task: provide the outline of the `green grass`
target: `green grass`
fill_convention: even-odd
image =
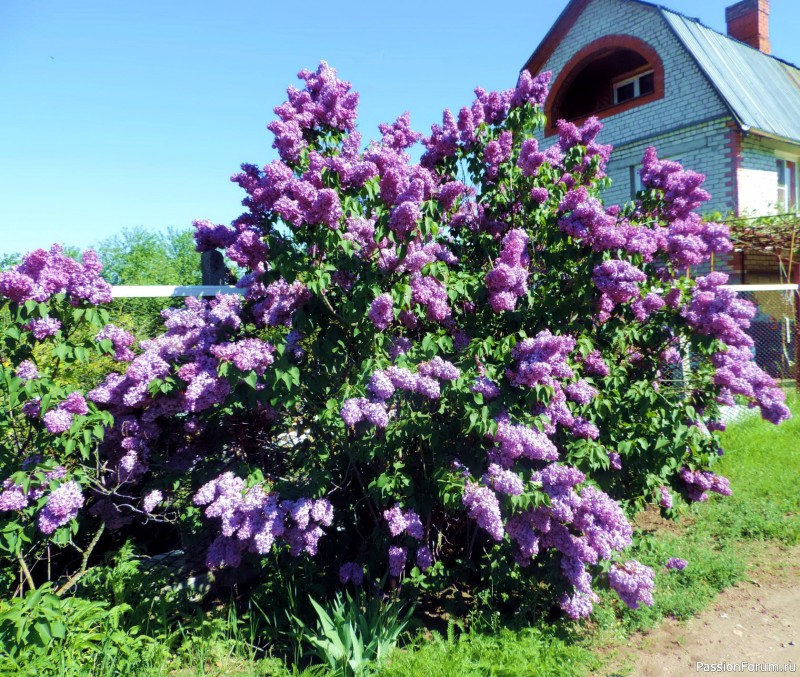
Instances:
[[[702,611],[722,590],[746,578],[752,562],[760,557],[779,565],[780,549],[800,543],[800,492],[796,489],[800,471],[800,400],[791,395],[789,403],[797,417],[776,428],[754,415],[732,426],[723,436],[724,455],[714,470],[730,479],[734,494],[730,497],[712,496],[708,502],[692,506],[679,523],[667,522],[648,512],[627,555],[653,567],[657,571],[655,605],[634,611],[627,609],[613,593],[604,590],[590,622],[563,622],[519,630],[500,627],[498,623],[475,624],[474,629],[458,632],[452,622],[445,636],[422,629],[405,647],[397,650],[377,674],[383,677],[434,677],[544,675],[581,675],[611,665],[614,648],[635,632],[654,627],[668,617],[684,620]],[[233,614],[191,627],[164,628],[143,639],[141,630],[129,639],[140,643],[133,652],[102,650],[102,646],[120,646],[119,635],[96,640],[101,650],[88,653],[67,641],[59,649],[33,659],[14,674],[59,675],[126,675],[188,677],[199,675],[224,675],[233,677],[302,675],[308,677],[329,674],[320,666],[305,669],[287,668],[281,659],[266,657],[255,649],[260,631],[249,618],[238,619]],[[663,564],[671,557],[682,557],[690,563],[684,571],[668,571]]]
[[[585,674],[588,669],[599,666],[599,662],[590,650],[557,636],[552,629],[530,628],[522,631],[500,630],[491,635],[475,633],[465,633],[456,637],[451,630],[446,638],[436,633],[420,635],[406,650],[395,651],[388,665],[378,673],[383,677],[480,677],[489,675],[499,677],[511,677],[529,675],[572,677]]]
[[[730,478],[734,494],[723,501],[715,501],[707,506],[697,506],[696,513],[702,516],[701,522],[710,536],[719,539],[737,538],[755,540],[774,539],[787,544],[800,543],[800,492],[797,487],[800,476],[800,406],[796,395],[791,395],[788,401],[796,417],[776,427],[755,415],[733,426],[723,436],[723,447],[725,454],[718,465],[720,473]]]

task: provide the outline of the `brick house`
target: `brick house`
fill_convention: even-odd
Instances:
[[[605,196],[608,203],[629,201],[639,187],[638,167],[646,146],[655,145],[660,157],[675,159],[707,176],[706,189],[713,195],[707,210],[738,215],[795,212],[800,194],[800,69],[769,54],[769,0],[744,0],[726,8],[727,35],[721,34],[692,19],[661,6],[639,0],[571,0],[524,66],[529,72],[553,71],[551,91],[545,107],[549,122],[544,136],[555,134],[554,120],[562,118],[579,122],[593,114],[604,120],[601,140],[615,147],[608,172],[614,183]]]
[[[615,147],[607,171],[613,182],[604,197],[607,204],[630,201],[640,187],[639,170],[645,148],[655,145],[661,158],[673,159],[707,176],[704,187],[713,195],[705,210],[740,217],[797,212],[800,201],[800,69],[769,54],[769,0],[743,0],[726,8],[727,36],[705,26],[696,20],[643,0],[571,0],[523,67],[533,74],[548,70],[554,74],[545,108],[548,122],[539,142],[556,134],[555,121],[562,118],[578,123],[595,114],[605,123],[599,140]],[[760,292],[751,294],[759,309],[751,330],[756,342],[756,358],[759,365],[775,377],[800,376],[795,366],[800,360],[796,315],[800,308],[791,294]],[[767,243],[756,237],[712,265],[729,273],[731,283],[757,284],[800,281],[800,220],[792,216],[791,230]],[[708,271],[707,264],[691,272],[699,275]]]

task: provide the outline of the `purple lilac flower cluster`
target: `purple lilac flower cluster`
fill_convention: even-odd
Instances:
[[[598,304],[600,321],[607,319],[616,306],[638,297],[639,293],[639,285],[647,280],[647,276],[637,267],[624,260],[612,259],[600,264],[594,268],[593,275],[594,282],[601,294]]]
[[[24,509],[28,504],[28,496],[22,486],[7,479],[2,486],[3,490],[0,493],[0,512],[9,511],[16,511]]]
[[[243,339],[231,343],[219,344],[211,347],[211,353],[222,362],[232,362],[237,369],[244,372],[253,371],[262,376],[266,370],[274,361],[273,354],[276,348],[269,343],[258,339]]]
[[[288,101],[274,109],[280,119],[267,126],[276,136],[273,146],[278,151],[284,161],[297,159],[300,152],[308,146],[303,132],[319,127],[325,127],[343,131],[350,131],[354,128],[357,115],[358,93],[350,92],[351,84],[337,79],[335,70],[329,67],[326,62],[321,62],[316,72],[301,70],[298,74],[298,78],[305,81],[306,85],[302,91],[292,87],[287,89]]]
[[[413,538],[420,540],[424,538],[424,528],[418,514],[412,510],[402,510],[398,504],[389,509],[382,514],[392,536],[395,537],[404,533]]]
[[[732,250],[727,225],[703,222],[694,210],[710,199],[710,195],[700,187],[705,179],[704,175],[683,169],[678,162],[658,159],[655,148],[651,147],[645,151],[641,171],[642,185],[645,190],[658,190],[663,196],[662,215],[668,224],[665,247],[672,263],[679,268],[702,263],[709,260],[714,253],[721,254]]]
[[[393,303],[391,295],[387,293],[379,294],[373,301],[368,314],[369,319],[380,332],[389,327],[394,320]]]
[[[622,564],[614,564],[608,573],[610,586],[615,590],[626,605],[633,609],[637,609],[642,603],[650,607],[654,603],[652,592],[655,586],[654,584],[655,574],[652,569],[635,560],[631,560]]]
[[[72,393],[55,408],[41,416],[47,430],[52,434],[59,434],[69,430],[73,421],[73,415],[84,415],[88,414],[88,406],[82,394],[76,391]]]
[[[151,514],[155,509],[164,499],[162,492],[159,490],[152,490],[146,494],[142,501],[142,509],[146,514]]]
[[[526,458],[532,460],[557,460],[558,452],[553,442],[543,433],[524,425],[511,423],[507,417],[500,417],[495,435],[487,434],[487,437],[498,446],[489,452],[490,461],[508,469],[512,467],[516,460],[520,458]]]
[[[688,566],[687,560],[680,558],[673,557],[673,558],[668,559],[664,566],[668,569],[680,571],[684,569]]]
[[[107,324],[94,338],[98,341],[107,340],[111,341],[115,352],[114,359],[117,361],[122,361],[129,362],[134,358],[134,354],[131,348],[135,340],[132,334],[112,324]]]
[[[296,310],[311,298],[310,291],[300,282],[296,280],[290,285],[282,279],[268,285],[261,294],[259,285],[251,286],[248,295],[248,299],[259,299],[251,309],[258,323],[267,326],[291,326],[293,316]]]
[[[55,318],[48,317],[31,320],[24,328],[30,331],[37,341],[41,341],[56,334],[61,329],[61,322]]]
[[[340,566],[339,573],[339,579],[341,584],[344,585],[351,581],[355,586],[359,586],[363,583],[364,575],[363,566],[355,562],[346,562]]]
[[[103,446],[114,482],[134,482],[148,470],[151,444],[163,434],[156,419],[181,412],[196,413],[222,402],[231,391],[230,383],[218,374],[219,361],[230,361],[243,370],[253,369],[262,374],[272,361],[273,346],[257,339],[248,339],[227,343],[218,343],[230,327],[234,329],[241,325],[241,298],[233,295],[222,295],[210,301],[187,298],[184,307],[162,311],[167,331],[159,337],[139,343],[142,353],[134,357],[123,374],[112,373],[87,395],[95,402],[106,406],[116,417],[116,425],[108,431]],[[152,381],[175,375],[184,385],[170,394],[153,397],[149,391]]]
[[[330,527],[333,519],[333,506],[325,499],[312,499],[282,500],[274,493],[267,493],[259,484],[247,489],[244,480],[230,472],[226,472],[201,487],[193,497],[194,505],[205,506],[204,516],[220,520],[220,534],[210,546],[207,557],[208,567],[238,566],[245,551],[267,554],[279,538],[290,546],[290,554],[295,557],[305,552],[312,556],[316,554],[319,539],[325,534],[323,527]]]
[[[715,474],[709,471],[695,470],[691,470],[684,466],[679,472],[680,479],[684,482],[686,494],[689,500],[701,502],[708,500],[708,491],[727,496],[731,494],[730,484],[727,478]]]
[[[462,498],[463,504],[467,508],[469,517],[477,522],[478,526],[487,531],[495,541],[502,541],[505,531],[498,498],[494,491],[488,487],[467,481]]]
[[[540,506],[512,516],[506,523],[506,531],[517,546],[517,561],[524,566],[543,549],[552,548],[561,553],[561,570],[574,589],[572,595],[565,595],[561,602],[563,610],[573,618],[589,615],[597,598],[591,587],[592,579],[588,567],[611,557],[614,552],[624,550],[631,542],[632,529],[620,507],[606,494],[593,486],[584,486],[579,493],[575,487],[586,479],[584,474],[574,468],[558,464],[552,464],[534,475],[550,498],[550,506]]]
[[[30,360],[25,360],[19,364],[16,369],[16,376],[22,380],[26,381],[38,379],[40,375],[37,366]]]
[[[79,484],[73,480],[61,485],[51,493],[45,506],[39,514],[38,525],[41,532],[48,535],[69,522],[76,517],[79,510],[84,504],[85,500]]]
[[[501,393],[499,386],[492,380],[485,376],[478,376],[470,388],[472,392],[479,393],[486,399],[490,400],[498,397]]]
[[[520,387],[532,387],[538,384],[552,385],[554,379],[565,379],[573,377],[574,372],[567,362],[567,356],[575,347],[575,339],[568,335],[558,336],[545,329],[540,332],[533,338],[524,340],[513,348],[512,357],[516,360],[515,369],[508,371],[507,375],[512,385]]]
[[[597,350],[594,350],[583,359],[583,370],[589,375],[604,377],[609,375],[610,371],[608,366],[604,360],[601,353]]]
[[[527,248],[529,237],[523,229],[515,229],[508,232],[504,237],[499,258],[494,263],[493,269],[486,274],[485,279],[488,292],[488,299],[493,311],[497,313],[514,310],[516,306],[517,299],[527,294],[528,271],[529,259]]]
[[[455,155],[460,147],[468,148],[479,140],[483,124],[498,125],[504,121],[511,109],[526,105],[541,106],[546,98],[552,73],[546,72],[533,77],[527,71],[523,71],[515,88],[499,92],[487,92],[479,87],[475,91],[476,97],[471,106],[462,108],[459,112],[457,120],[449,110],[444,111],[442,125],[433,124],[431,135],[421,140],[427,151],[422,156],[421,163],[427,167],[432,167]],[[490,161],[496,151],[490,151]]]
[[[698,278],[690,302],[680,311],[688,324],[698,333],[716,338],[727,345],[726,349],[715,354],[712,358],[712,363],[716,369],[715,382],[721,389],[719,399],[722,404],[734,404],[732,395],[743,395],[759,406],[764,418],[776,424],[788,418],[791,414],[785,403],[785,394],[778,386],[777,382],[755,364],[750,348],[754,341],[745,331],[750,325],[750,320],[755,313],[755,307],[747,300],[739,298],[735,292],[720,287],[729,280],[725,273],[713,272],[707,276]]]
[[[524,487],[523,482],[519,475],[495,463],[491,463],[486,474],[482,478],[482,483],[497,492],[508,495],[519,495],[523,493]]]
[[[441,390],[439,381],[454,381],[460,377],[460,371],[451,363],[437,356],[430,361],[419,364],[417,374],[404,367],[391,366],[384,370],[377,370],[372,374],[367,389],[371,398],[358,397],[346,399],[340,411],[343,420],[350,428],[365,421],[379,428],[385,428],[389,421],[387,402],[398,390],[419,394],[425,399],[434,400],[439,398]]]
[[[55,294],[66,293],[74,304],[83,299],[93,304],[111,302],[111,286],[99,276],[102,266],[96,253],[88,249],[83,255],[82,264],[66,256],[60,246],[54,245],[49,251],[39,249],[26,255],[23,259],[22,263],[8,271],[0,272],[0,295],[20,304],[30,299],[42,303],[47,301]],[[42,326],[48,331],[52,328],[51,324]]]

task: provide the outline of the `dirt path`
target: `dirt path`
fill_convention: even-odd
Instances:
[[[698,669],[697,663],[718,664],[778,664],[777,671],[751,670],[749,665],[735,667],[741,674],[779,674],[782,668],[785,674],[800,674],[800,547],[780,551],[780,564],[767,560],[752,568],[749,580],[722,592],[705,612],[685,623],[669,620],[653,631],[635,636],[628,645],[622,648],[607,667],[599,674],[608,675],[616,674],[615,670],[643,677],[681,677],[698,674],[711,674]],[[714,674],[726,674],[718,666]],[[794,664],[795,672],[783,664]]]

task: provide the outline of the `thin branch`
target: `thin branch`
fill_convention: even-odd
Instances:
[[[347,326],[347,324],[341,316],[337,312],[332,306],[327,298],[323,290],[320,296],[332,315],[339,321],[342,325]]]
[[[83,557],[80,568],[77,572],[66,581],[64,585],[54,593],[60,597],[73,586],[87,572],[87,568],[89,557],[99,541],[105,529],[105,522],[101,522],[101,525],[90,543],[83,553]]]
[[[31,591],[35,591],[36,587],[27,564],[25,562],[21,552],[17,552],[17,558],[22,572],[31,590]]]

